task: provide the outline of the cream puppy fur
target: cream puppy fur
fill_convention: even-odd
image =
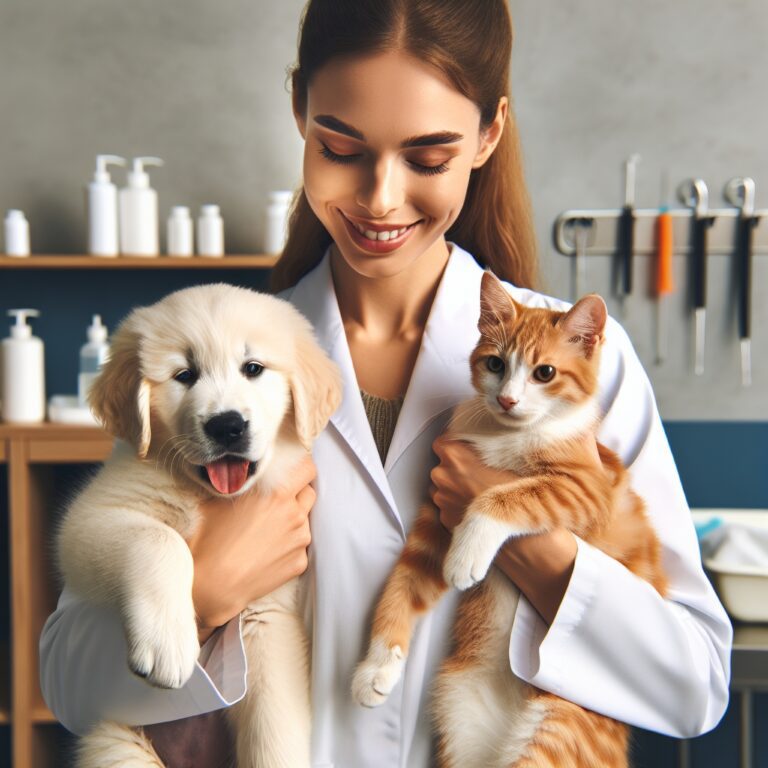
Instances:
[[[86,599],[112,605],[120,612],[126,635],[129,667],[156,687],[181,687],[193,673],[199,649],[192,594],[193,561],[186,541],[200,520],[199,503],[210,497],[269,491],[283,482],[323,428],[341,400],[339,372],[317,345],[308,322],[287,302],[235,286],[218,284],[179,290],[152,306],[134,309],[114,335],[110,356],[89,397],[94,411],[111,433],[135,447],[135,453],[117,451],[71,504],[62,521],[58,539],[58,559],[66,584]],[[238,768],[302,768],[309,765],[310,710],[307,643],[297,608],[297,578],[249,606],[242,616],[249,672],[246,697],[227,711],[235,732]],[[78,767],[163,766],[149,742],[139,730],[103,722],[80,742]]]

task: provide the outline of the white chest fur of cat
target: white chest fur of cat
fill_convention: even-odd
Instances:
[[[133,310],[114,336],[111,356],[93,387],[91,405],[109,432],[133,446],[118,450],[68,508],[58,535],[58,561],[67,586],[84,598],[116,607],[125,627],[128,666],[151,685],[180,688],[191,676],[200,650],[192,595],[193,561],[187,542],[200,521],[200,504],[208,498],[269,492],[285,482],[341,400],[338,372],[317,345],[307,321],[286,302],[234,286],[219,284],[180,290],[152,306]],[[234,734],[239,768],[302,768],[309,765],[310,718],[307,641],[297,609],[297,578],[246,608],[244,638],[249,669],[246,696],[226,713]],[[113,723],[101,723],[78,744],[78,768],[112,765],[164,766],[142,732]]]

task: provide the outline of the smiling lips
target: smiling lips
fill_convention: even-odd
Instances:
[[[398,227],[394,225],[362,225],[352,221],[342,213],[341,215],[354,242],[366,250],[377,253],[387,253],[397,249],[407,240],[420,221],[403,227]]]

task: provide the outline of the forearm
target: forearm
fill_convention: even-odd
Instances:
[[[40,680],[45,701],[58,719],[72,732],[83,734],[100,720],[109,719],[136,725],[186,717],[223,707],[241,698],[245,690],[245,665],[237,621],[228,625],[210,642],[216,644],[211,653],[202,652],[207,658],[204,670],[199,664],[189,681],[180,689],[161,690],[132,674],[127,665],[127,652],[123,630],[117,611],[83,601],[65,593],[57,609],[45,625],[40,642]]]
[[[494,562],[515,584],[548,625],[553,622],[567,589],[573,569],[577,552],[576,538],[570,532],[563,529],[558,529],[550,533],[522,536],[509,540],[503,545]]]

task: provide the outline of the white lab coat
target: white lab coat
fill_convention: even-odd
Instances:
[[[470,255],[455,245],[432,307],[417,360],[384,466],[380,461],[360,397],[331,278],[328,256],[286,296],[313,323],[319,341],[340,367],[344,378],[344,400],[314,447],[318,495],[311,517],[313,540],[305,592],[306,619],[312,636],[313,766],[344,768],[425,768],[430,764],[429,683],[448,647],[457,594],[449,594],[418,626],[402,680],[382,707],[367,710],[354,704],[350,694],[351,673],[366,648],[372,609],[428,487],[432,442],[443,429],[452,406],[472,394],[467,359],[477,339],[481,269]],[[525,599],[521,599],[510,637],[510,663],[515,674],[535,685],[631,724],[677,736],[694,736],[714,727],[727,707],[731,626],[702,570],[689,512],[647,378],[623,329],[610,320],[601,362],[600,401],[604,415],[598,439],[617,452],[630,468],[635,489],[645,500],[662,542],[670,587],[667,600],[602,552],[580,541],[571,581],[554,623],[548,628]],[[157,691],[128,672],[121,629],[114,613],[86,604],[65,591],[41,638],[41,682],[46,702],[67,728],[80,733],[100,717],[136,724],[163,721],[205,712],[233,703],[244,693],[244,658],[236,619],[208,640],[193,678],[179,691]],[[566,305],[528,290],[511,288],[514,297],[527,305],[562,307]]]

